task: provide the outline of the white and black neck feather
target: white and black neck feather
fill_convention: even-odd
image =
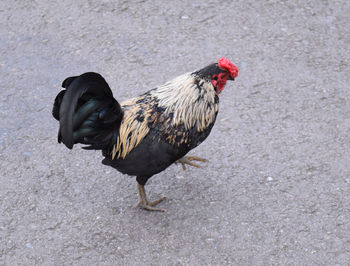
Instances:
[[[150,96],[157,98],[159,107],[165,108],[165,115],[173,114],[173,121],[174,125],[184,124],[186,129],[190,129],[196,125],[198,131],[202,131],[215,120],[216,114],[218,111],[218,104],[219,100],[213,86],[209,80],[202,78],[195,73],[186,73],[158,87],[150,92]]]

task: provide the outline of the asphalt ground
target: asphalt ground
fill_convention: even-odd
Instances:
[[[0,265],[349,265],[350,257],[350,66],[350,1],[196,1],[14,1],[4,0],[0,5]],[[100,152],[85,151],[77,147],[71,151],[56,142],[58,124],[51,116],[52,103],[64,78],[91,70],[101,73],[109,83],[118,102],[137,95],[185,72],[196,70],[221,58],[227,57],[240,68],[239,77],[228,84],[221,95],[219,116],[211,134],[206,141],[190,153],[210,160],[200,169],[188,169],[185,173],[178,164],[151,178],[146,188],[151,199],[168,197],[159,207],[167,209],[167,213],[154,213],[132,208],[138,199],[135,180],[102,165]]]

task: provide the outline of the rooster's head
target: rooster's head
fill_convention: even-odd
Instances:
[[[205,79],[208,81],[210,81],[214,88],[217,94],[221,93],[221,92],[226,84],[227,79],[228,80],[234,80],[238,75],[238,68],[233,64],[226,58],[223,58],[219,59],[218,63],[214,63],[194,73],[197,75],[201,78]]]

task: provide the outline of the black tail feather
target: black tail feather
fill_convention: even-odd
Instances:
[[[100,74],[89,72],[76,77],[70,77],[64,80],[61,86],[67,89],[62,91],[56,96],[53,108],[52,113],[55,118],[59,120],[60,126],[58,138],[59,143],[62,141],[70,150],[76,142],[90,145],[86,149],[103,149],[111,147],[115,143],[118,133],[121,120],[123,116],[123,112],[120,105],[113,97],[112,92],[104,78]]]
[[[59,121],[59,112],[60,106],[62,102],[63,97],[65,93],[65,90],[62,90],[56,97],[54,103],[52,111],[52,114],[55,119]]]

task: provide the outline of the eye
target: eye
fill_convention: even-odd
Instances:
[[[214,80],[218,80],[218,76],[214,76],[213,79]]]

